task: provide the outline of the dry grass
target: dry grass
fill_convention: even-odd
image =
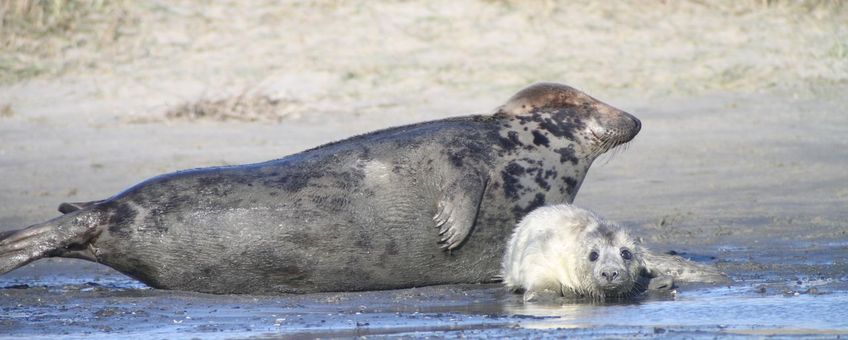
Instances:
[[[12,82],[26,79],[45,74],[55,74],[67,69],[75,69],[95,66],[89,61],[76,60],[67,53],[76,48],[83,48],[91,50],[102,50],[107,49],[124,34],[124,28],[130,21],[127,10],[129,2],[122,0],[107,1],[103,0],[5,0],[0,3],[0,46],[4,52],[0,54],[0,82]]]
[[[169,119],[184,120],[245,121],[249,122],[258,121],[281,121],[290,116],[297,110],[298,103],[291,102],[261,94],[253,94],[243,93],[237,96],[220,99],[202,99],[189,103],[184,103],[166,112],[165,116]]]
[[[75,24],[80,21],[91,12],[96,12],[104,7],[103,1],[44,0],[9,0],[0,3],[0,27],[7,32],[28,34],[32,35],[72,30]]]

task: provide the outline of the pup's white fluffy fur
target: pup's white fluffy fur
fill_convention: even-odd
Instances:
[[[633,290],[644,267],[640,251],[624,229],[599,217],[592,212],[565,204],[541,207],[532,211],[520,221],[511,238],[503,261],[502,274],[506,285],[513,291],[524,290],[526,299],[528,293],[544,291],[550,291],[565,295],[584,296],[596,299],[603,299],[611,294],[618,296],[625,296]],[[598,284],[596,267],[600,260],[590,261],[589,254],[593,251],[598,252],[603,260],[606,256],[622,269],[622,284],[613,291],[606,290]],[[628,249],[633,255],[631,260],[620,259],[620,249]]]

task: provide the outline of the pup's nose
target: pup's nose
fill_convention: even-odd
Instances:
[[[601,273],[601,276],[605,278],[608,282],[612,282],[618,276],[618,272],[614,270],[610,270],[606,271],[602,271]]]

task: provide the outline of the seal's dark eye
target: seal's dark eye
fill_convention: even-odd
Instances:
[[[632,253],[627,249],[622,249],[620,253],[621,257],[626,260],[631,260],[632,258]]]
[[[597,251],[591,251],[589,255],[589,260],[592,262],[596,261],[598,259],[599,255]]]

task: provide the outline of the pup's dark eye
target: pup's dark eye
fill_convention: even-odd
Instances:
[[[627,249],[622,249],[620,253],[621,257],[626,260],[631,260],[632,258],[632,253]]]
[[[597,251],[591,251],[589,255],[589,260],[592,262],[596,261],[598,259],[599,255]]]

